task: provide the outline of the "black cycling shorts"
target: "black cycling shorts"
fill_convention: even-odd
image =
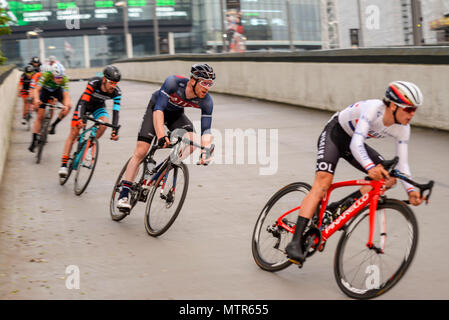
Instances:
[[[53,97],[57,99],[58,101],[62,103],[63,99],[63,89],[60,87],[54,91],[51,92],[44,88],[41,89],[40,96],[40,100],[44,103],[42,104],[41,104],[39,108],[45,109],[46,107],[45,103],[49,102],[50,98]]]
[[[350,149],[351,138],[344,130],[338,122],[338,116],[334,116],[327,124],[320,135],[317,144],[318,149],[316,171],[321,171],[335,174],[335,169],[340,158],[343,158],[356,168],[365,173],[367,172],[354,157]],[[381,163],[384,159],[378,152],[366,144],[364,144],[365,147],[369,156],[373,161],[375,165]]]
[[[177,129],[182,129],[188,132],[194,132],[194,128],[192,123],[183,111],[164,111],[164,123],[171,132],[175,131]],[[152,98],[149,104],[145,113],[139,130],[138,137],[137,141],[142,141],[151,144],[152,141],[156,134],[153,122],[153,114],[154,102]]]

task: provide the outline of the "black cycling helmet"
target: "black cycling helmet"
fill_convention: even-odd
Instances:
[[[105,78],[111,81],[119,82],[121,78],[121,74],[117,67],[110,65],[109,65],[103,70],[103,74]]]
[[[34,66],[30,65],[28,65],[24,68],[24,72],[26,73],[30,73],[35,71],[35,70]]]
[[[41,64],[39,57],[35,56],[31,58],[30,63],[30,64],[34,63],[38,63],[40,66]]]
[[[212,67],[211,68],[208,64],[202,63],[198,64],[196,64],[191,67],[191,76],[196,79],[202,78],[203,79],[211,80],[215,80],[215,74]]]

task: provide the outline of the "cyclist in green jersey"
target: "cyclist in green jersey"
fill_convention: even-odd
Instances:
[[[72,102],[68,90],[68,85],[69,79],[64,73],[64,68],[60,63],[56,63],[51,66],[51,71],[43,72],[38,82],[34,91],[34,105],[39,106],[33,128],[33,135],[31,144],[28,151],[34,152],[36,146],[38,133],[40,132],[42,121],[45,115],[45,103],[52,103],[54,98],[63,104],[63,108],[56,119],[51,126],[49,134],[54,134],[56,125],[69,113],[72,106]]]

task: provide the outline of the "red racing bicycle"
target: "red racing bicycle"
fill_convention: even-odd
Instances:
[[[343,231],[337,246],[334,261],[334,274],[339,288],[351,298],[368,299],[379,296],[389,290],[402,278],[412,261],[417,248],[418,236],[418,224],[413,212],[407,204],[408,202],[385,197],[385,179],[377,181],[367,179],[363,180],[355,180],[333,183],[322,201],[316,213],[303,234],[304,249],[307,259],[317,251],[322,252],[328,239],[338,230]],[[285,248],[292,238],[300,206],[297,206],[311,189],[309,183],[297,182],[284,187],[271,197],[260,214],[254,229],[252,241],[252,251],[255,261],[261,269],[273,272],[284,269],[293,263],[286,257]],[[373,189],[358,199],[354,199],[352,204],[344,210],[340,208],[333,212],[326,210],[331,192],[337,188],[370,185]],[[390,171],[390,176],[403,180],[419,188],[422,195],[429,201],[434,182],[423,184],[416,183],[394,168],[398,161],[397,157],[392,160],[384,162],[384,167]]]

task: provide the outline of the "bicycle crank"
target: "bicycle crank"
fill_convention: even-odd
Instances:
[[[322,240],[322,238],[320,230],[316,227],[312,226],[303,236],[304,239],[303,244],[303,251],[306,255],[306,257],[309,257],[313,255],[320,247]]]

